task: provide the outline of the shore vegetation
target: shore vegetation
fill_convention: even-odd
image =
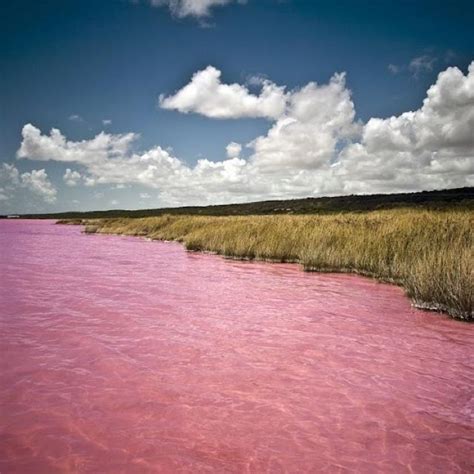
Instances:
[[[85,232],[130,235],[162,240],[172,240],[182,242],[188,250],[212,252],[226,257],[300,263],[305,271],[352,272],[401,285],[417,307],[446,312],[457,319],[473,320],[473,299],[474,263],[473,241],[474,215],[470,209],[444,210],[402,209],[350,212],[315,215],[268,215],[228,216],[166,215],[156,217],[136,218],[79,219],[58,221],[62,223],[85,224]]]

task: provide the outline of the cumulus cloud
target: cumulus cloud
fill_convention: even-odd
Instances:
[[[80,173],[76,171],[74,171],[69,168],[67,168],[63,178],[66,184],[67,185],[72,187],[77,185],[80,181],[82,177]]]
[[[265,75],[261,74],[252,74],[248,76],[247,75],[246,84],[253,86],[262,86],[268,79]]]
[[[349,180],[351,176],[359,176],[359,182],[353,187],[356,191],[383,190],[388,184],[397,189],[416,189],[472,185],[474,169],[474,61],[469,67],[466,77],[457,67],[451,67],[440,73],[436,82],[429,89],[421,108],[413,112],[406,112],[399,116],[383,119],[371,118],[365,126],[361,142],[350,145],[342,152],[341,171]]]
[[[86,140],[75,142],[67,141],[58,129],[53,128],[49,136],[42,135],[39,129],[30,124],[26,124],[22,130],[23,139],[20,148],[17,153],[18,158],[27,158],[35,160],[46,161],[50,160],[68,162],[78,162],[86,164],[92,164],[105,158],[111,158],[115,156],[123,156],[128,150],[132,142],[136,140],[139,135],[132,133],[112,135],[102,132],[91,140]]]
[[[19,194],[23,194],[24,190],[41,198],[47,203],[53,203],[56,201],[57,191],[50,181],[45,169],[35,170],[21,174],[14,165],[3,163],[0,169],[0,201],[12,201],[18,198]]]
[[[13,195],[14,190],[18,186],[20,181],[19,177],[19,173],[16,167],[12,165],[6,163],[2,163],[0,167],[0,201],[9,201]]]
[[[322,85],[312,82],[302,88],[291,93],[286,111],[274,124],[266,135],[257,138],[252,144],[255,152],[252,158],[253,163],[260,168],[264,168],[268,171],[287,169],[320,169],[330,165],[331,159],[335,156],[336,148],[340,142],[355,136],[360,132],[358,124],[354,122],[355,114],[354,106],[350,96],[350,91],[345,87],[345,74],[335,74],[327,85]]]
[[[40,130],[31,124],[26,124],[22,130],[23,139],[16,157],[42,161],[47,161],[51,160],[81,164],[87,169],[87,174],[83,177],[86,185],[91,186],[98,184],[124,184],[131,183],[152,185],[156,187],[160,182],[161,176],[154,176],[158,170],[171,174],[176,170],[181,169],[183,165],[178,159],[173,157],[165,150],[158,146],[139,154],[132,152],[132,143],[138,139],[139,135],[134,133],[122,134],[109,134],[102,132],[90,140],[84,140],[75,142],[67,140],[58,129],[52,129],[49,135],[43,135]],[[76,172],[69,169],[64,176],[65,180],[73,177],[79,179]],[[153,184],[156,177],[156,185]]]
[[[284,87],[280,87],[267,80],[263,80],[260,95],[255,95],[250,93],[247,87],[239,84],[225,84],[221,82],[221,71],[211,66],[209,66],[203,70],[196,72],[189,83],[173,95],[167,97],[162,94],[159,99],[160,108],[174,110],[184,113],[195,112],[211,118],[222,119],[252,117],[262,117],[270,119],[275,119],[282,115],[285,109],[287,97]]]
[[[149,3],[153,6],[163,6],[168,7],[172,14],[180,18],[189,16],[196,17],[208,17],[211,13],[211,9],[217,6],[223,6],[234,2],[236,0],[149,0]],[[237,3],[244,4],[247,0],[237,0]]]
[[[251,152],[248,159],[240,159],[241,145],[232,142],[226,147],[227,159],[215,162],[203,158],[192,167],[159,146],[137,153],[133,145],[139,136],[133,133],[120,135],[102,133],[89,140],[69,141],[55,128],[47,136],[31,124],[25,125],[18,157],[39,160],[55,160],[82,165],[85,184],[138,184],[159,190],[160,205],[205,204],[223,202],[238,202],[262,199],[355,193],[414,191],[418,190],[474,185],[474,62],[465,75],[459,68],[451,67],[440,73],[436,81],[429,89],[422,106],[417,110],[387,118],[372,118],[365,125],[355,121],[355,109],[344,74],[335,74],[327,84],[310,83],[298,89],[283,93],[284,103],[277,113],[264,115],[273,120],[270,131],[249,143]],[[258,108],[253,100],[230,113],[234,100],[216,101],[215,94],[205,95],[192,102],[194,110],[208,116],[224,117],[249,116]],[[229,95],[244,93],[244,98],[251,95],[241,86],[232,84],[234,90]]]
[[[6,163],[2,163],[2,165],[0,168],[0,184],[4,190],[11,190],[15,188],[19,184],[20,180],[20,176],[17,168],[13,165]]]
[[[228,158],[235,158],[239,156],[242,150],[242,145],[233,141],[226,146],[226,153]]]
[[[32,192],[37,195],[43,198],[46,202],[51,203],[56,202],[57,191],[51,183],[45,170],[41,169],[42,170],[35,170],[21,174],[21,178],[22,186],[26,187]]]

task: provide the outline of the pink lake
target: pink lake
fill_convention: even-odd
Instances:
[[[419,473],[465,473],[474,471],[474,370],[473,347],[474,325],[455,321],[442,315],[413,309],[400,288],[356,276],[304,273],[297,265],[239,262],[211,255],[186,252],[181,245],[126,237],[82,234],[80,227],[55,225],[52,221],[0,220],[0,342],[1,354],[0,415],[0,473],[78,472],[97,473],[300,473],[304,472]]]

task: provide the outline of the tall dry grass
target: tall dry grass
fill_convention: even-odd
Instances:
[[[474,215],[470,210],[432,211],[397,209],[372,212],[301,216],[292,215],[225,217],[187,216],[166,216],[137,219],[120,218],[86,221],[86,231],[93,232],[133,235],[165,240],[176,240],[184,243],[187,249],[213,252],[230,257],[301,263],[306,271],[322,271],[355,272],[402,285],[417,306],[448,312],[453,317],[469,320],[473,320],[473,241]]]

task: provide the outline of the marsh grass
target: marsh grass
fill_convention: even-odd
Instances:
[[[233,216],[229,217],[168,215],[145,218],[119,218],[84,221],[86,232],[122,234],[183,242],[188,250],[208,251],[229,257],[287,262],[298,262],[308,271],[354,272],[402,285],[415,304],[422,307],[446,312],[455,318],[473,320],[473,240],[474,216],[470,210],[431,211],[408,209],[395,209],[360,213],[346,213],[327,215],[315,215]]]

